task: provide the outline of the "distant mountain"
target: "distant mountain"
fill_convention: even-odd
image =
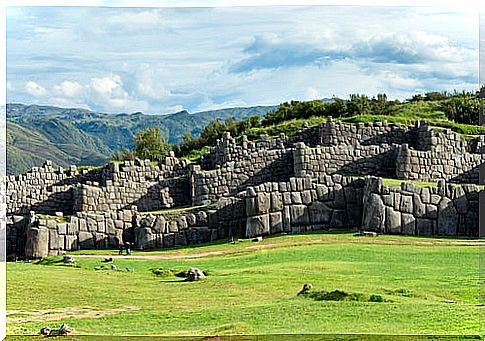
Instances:
[[[139,131],[149,127],[158,126],[168,139],[169,143],[179,143],[184,133],[188,131],[197,136],[211,120],[232,118],[238,120],[254,115],[262,116],[270,111],[275,110],[278,106],[259,106],[243,108],[231,108],[200,112],[191,114],[186,111],[162,115],[147,115],[140,112],[129,114],[110,114],[94,112],[83,109],[17,104],[7,104],[7,174],[19,174],[28,170],[33,166],[41,166],[45,159],[51,159],[56,165],[67,166],[71,164],[82,165],[100,165],[111,159],[111,152],[120,150],[125,147],[132,148],[134,135]]]

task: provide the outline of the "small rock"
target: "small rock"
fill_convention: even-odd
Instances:
[[[63,217],[63,215],[64,217],[63,212],[55,212],[55,216],[59,217]]]
[[[255,242],[259,242],[263,241],[263,237],[261,236],[259,236],[255,238],[251,241]]]
[[[70,264],[75,263],[75,260],[73,256],[68,255],[64,255],[63,258],[63,263],[66,264]]]
[[[187,281],[194,281],[202,279],[205,279],[206,276],[205,275],[200,269],[196,268],[190,268],[187,272]]]
[[[46,326],[42,328],[41,327],[40,334],[43,335],[47,336],[51,334],[52,330],[50,327]]]
[[[312,285],[308,283],[305,283],[303,286],[303,287],[297,295],[301,295],[304,294],[309,291],[312,287]]]
[[[66,335],[72,332],[72,328],[71,328],[66,324],[62,324],[58,331],[58,334],[61,335]]]

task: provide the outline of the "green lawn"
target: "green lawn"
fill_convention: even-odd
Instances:
[[[42,326],[58,327],[62,323],[68,323],[79,334],[142,335],[287,334],[408,334],[476,335],[485,329],[479,325],[479,315],[484,312],[479,300],[479,247],[477,242],[465,239],[439,239],[395,236],[355,237],[350,234],[331,234],[316,233],[267,238],[261,244],[244,241],[234,244],[218,243],[197,247],[147,252],[134,252],[133,257],[116,258],[114,263],[121,271],[95,270],[103,258],[85,258],[86,251],[74,253],[79,267],[25,263],[7,263],[7,330],[9,334],[36,334]],[[352,293],[381,295],[388,302],[316,301],[296,295],[304,283],[311,283],[315,289],[331,291],[337,289]],[[159,277],[150,272],[152,268],[184,270],[197,266],[208,273],[208,279],[198,282],[183,282],[177,277]],[[90,251],[95,255],[117,253],[113,251]],[[187,259],[179,258],[197,255],[206,257]]]

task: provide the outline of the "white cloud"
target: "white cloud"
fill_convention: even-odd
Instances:
[[[307,100],[314,100],[322,98],[319,92],[316,88],[312,87],[307,87],[305,95]]]
[[[84,89],[82,85],[76,81],[72,81],[66,80],[61,83],[61,84],[54,86],[54,92],[62,96],[69,97],[77,97],[83,94]]]
[[[156,9],[152,10],[146,10],[140,11],[136,10],[131,12],[128,11],[118,12],[118,14],[111,15],[107,18],[106,23],[114,25],[129,26],[135,28],[150,26],[159,25],[163,23],[160,9]]]
[[[46,89],[34,81],[30,81],[26,83],[25,87],[25,91],[29,94],[35,97],[42,97],[46,95],[47,93]]]
[[[104,77],[97,77],[91,78],[89,87],[92,96],[93,106],[112,109],[129,111],[132,110],[145,110],[149,107],[147,102],[139,100],[130,96],[123,86],[123,82],[120,76],[116,74],[112,74]]]
[[[8,88],[9,101],[53,103],[64,106],[86,106],[107,112],[142,111],[153,113],[166,113],[184,108],[190,111],[240,105],[276,104],[286,100],[330,97],[334,95],[346,97],[351,93],[363,92],[371,95],[385,91],[391,96],[407,97],[415,89],[429,90],[468,87],[478,78],[478,37],[476,16],[460,13],[443,13],[434,9],[336,6],[282,7],[185,9],[111,8],[25,8],[18,14],[10,11],[7,30],[8,56],[7,74],[15,89]]]

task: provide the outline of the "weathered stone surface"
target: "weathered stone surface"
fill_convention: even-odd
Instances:
[[[418,194],[414,194],[413,197],[413,213],[415,217],[424,217],[426,214],[426,206],[422,203],[421,198]]]
[[[442,235],[446,235],[451,236],[456,234],[458,223],[458,218],[457,211],[453,202],[453,201],[445,197],[443,197],[439,203],[438,208],[437,230],[437,234]]]
[[[267,213],[269,212],[270,204],[270,197],[268,193],[258,193],[257,196],[257,213],[260,214]]]
[[[34,259],[42,258],[47,256],[49,252],[49,230],[46,228],[30,228],[27,232],[25,253],[27,258]]]
[[[421,194],[420,192],[421,199],[424,204],[429,204],[431,199],[431,196],[430,189],[426,187],[421,189]]]
[[[168,229],[170,233],[178,233],[179,231],[177,221],[172,221],[174,220],[170,221],[169,221],[167,225],[168,225]]]
[[[399,211],[395,211],[392,207],[386,207],[385,227],[385,231],[386,233],[395,234],[400,234],[401,232],[401,214]]]
[[[270,233],[270,228],[269,215],[267,214],[263,214],[265,215],[261,215],[247,218],[246,231],[246,238],[250,238],[262,235],[266,235]]]
[[[310,222],[313,224],[326,224],[330,223],[332,216],[332,210],[325,204],[319,201],[314,201],[309,207],[310,218]]]
[[[149,227],[141,227],[143,228],[139,228],[135,229],[135,247],[136,247],[142,250],[145,249],[154,248],[156,245],[156,235],[152,233],[152,229]]]
[[[283,232],[283,226],[282,213],[280,212],[276,212],[274,213],[270,213],[270,233],[273,234],[277,234]]]
[[[330,227],[333,228],[346,228],[347,226],[347,212],[343,210],[334,210],[332,216],[330,223]]]
[[[153,229],[155,233],[160,233],[164,232],[166,222],[164,217],[161,215],[159,215],[157,216],[152,228]]]
[[[163,247],[166,248],[174,247],[175,245],[175,234],[173,233],[163,234]]]
[[[291,197],[291,203],[294,204],[302,204],[301,193],[295,191],[290,193]]]
[[[94,241],[93,234],[89,232],[86,232],[82,231],[80,232],[79,233],[78,239],[79,241],[79,247],[82,249],[90,249],[95,247],[95,243]]]
[[[308,210],[307,206],[303,205],[291,205],[290,210],[291,222],[292,226],[302,226],[310,224]]]
[[[402,195],[401,198],[401,202],[400,211],[404,213],[413,213],[413,197],[409,195]]]
[[[185,231],[181,231],[175,235],[175,245],[178,246],[186,246],[187,244],[187,240],[186,236]]]
[[[401,230],[402,234],[411,235],[415,235],[416,229],[416,221],[415,217],[411,214],[406,213],[402,213],[401,216]]]
[[[416,233],[417,235],[428,236],[432,236],[434,232],[434,228],[435,222],[434,220],[418,218],[416,220]]]
[[[282,218],[283,228],[284,232],[291,232],[291,218],[290,207],[288,206],[284,206],[282,213]]]
[[[457,212],[460,214],[466,214],[468,211],[469,203],[465,193],[462,187],[458,185],[455,189],[455,195],[454,193],[455,200],[454,200]]]
[[[437,206],[436,206],[432,204],[426,204],[426,217],[432,219],[436,219],[438,215],[438,211]]]
[[[364,202],[363,214],[362,223],[362,227],[364,230],[377,231],[383,231],[384,227],[385,213],[385,207],[379,195],[374,193],[371,193]]]
[[[339,184],[335,184],[333,188],[334,196],[334,201],[333,203],[335,208],[341,209],[345,208],[345,197],[343,187]]]
[[[283,204],[282,195],[279,193],[278,193],[274,192],[276,193],[271,193],[271,211],[274,212],[281,211],[283,208]]]

